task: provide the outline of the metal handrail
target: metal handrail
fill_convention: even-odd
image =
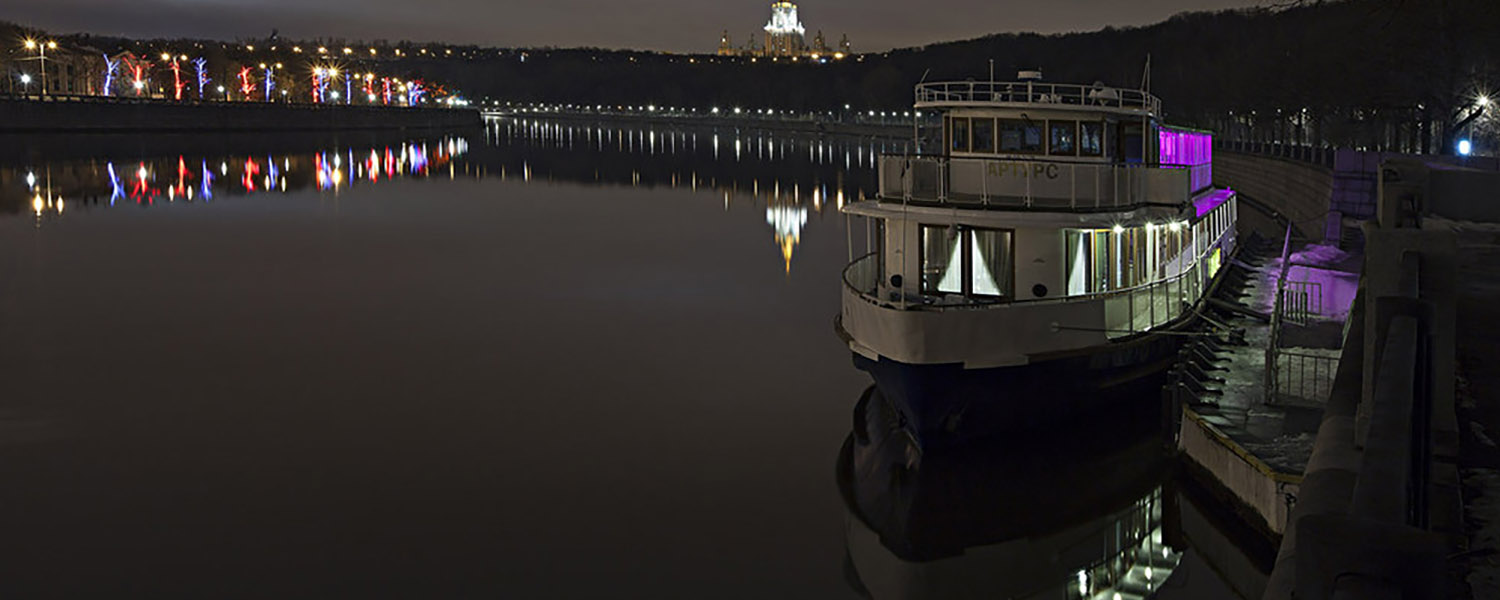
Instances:
[[[1333,377],[1337,367],[1338,357],[1286,350],[1278,350],[1275,355],[1275,388],[1273,397],[1279,401],[1283,398],[1323,403],[1332,392]]]
[[[983,309],[1003,305],[1036,305],[1106,300],[1144,291],[1161,286],[1169,287],[1175,283],[1179,284],[1189,276],[1199,275],[1197,268],[1211,253],[1217,244],[1205,244],[1205,251],[1201,252],[1192,262],[1182,267],[1177,274],[1128,288],[1049,298],[984,300],[965,297],[967,302],[952,304],[936,304],[914,303],[905,305],[905,309],[935,311]],[[875,256],[877,253],[870,253],[856,259],[845,267],[843,277],[845,285],[863,299],[877,305],[896,306],[893,303],[881,300],[877,294],[862,291],[849,280],[850,272],[860,263]],[[1234,230],[1230,229],[1224,232],[1217,241],[1230,234]]]
[[[863,290],[861,286],[851,280],[852,273],[856,267],[862,267],[867,260],[871,260],[877,257],[878,252],[870,252],[853,260],[846,267],[843,273],[843,283],[850,289],[863,296],[867,295],[874,296],[874,290],[878,290],[879,280],[873,281],[874,289],[868,292]]]
[[[964,81],[960,82],[931,82],[918,84],[915,89],[915,101],[918,105],[936,103],[1022,104],[1067,105],[1086,107],[1120,108],[1144,110],[1157,115],[1162,105],[1160,99],[1143,91],[1097,85],[1046,83],[1031,81],[1014,82]]]
[[[1174,196],[1184,197],[1199,190],[1193,189],[1193,181],[1200,170],[1212,168],[1212,163],[1196,164],[1092,162],[1023,156],[1013,157],[955,156],[936,154],[902,154],[888,153],[881,156],[881,164],[899,161],[901,168],[901,190],[890,189],[883,173],[879,182],[879,196],[885,199],[966,206],[995,206],[1017,208],[1063,208],[1071,210],[1113,210],[1145,206],[1153,203],[1137,196],[1156,186],[1147,186],[1143,173],[1151,171],[1187,171],[1187,178],[1181,184],[1180,194],[1173,192]],[[993,165],[1016,166],[1039,173],[1055,173],[1071,182],[1067,195],[1042,195],[1032,189],[1032,176],[1027,174],[1024,193],[1000,193],[985,187],[977,191],[959,192],[951,189],[950,171],[954,164],[976,165],[987,172]],[[932,190],[916,191],[917,170],[913,167],[920,164],[933,165]],[[988,186],[989,175],[982,175],[980,181],[982,186]]]
[[[1284,296],[1286,281],[1290,266],[1290,257],[1292,225],[1289,221],[1286,231],[1281,256],[1281,269],[1275,283],[1273,294],[1274,301],[1269,327],[1269,338],[1264,356],[1263,400],[1268,404],[1275,404],[1279,377],[1276,359],[1279,350]]]
[[[909,152],[905,153],[883,152],[880,157],[899,157],[917,159],[948,160],[953,159],[995,161],[1020,161],[1076,165],[1101,166],[1115,166],[1123,168],[1159,168],[1182,169],[1211,165],[1211,161],[1197,164],[1177,163],[1141,162],[1137,163],[1078,160],[1073,157],[1059,157],[1043,154],[1020,154],[995,156],[973,155],[959,155],[931,152]]]

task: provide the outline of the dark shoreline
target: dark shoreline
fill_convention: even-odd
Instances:
[[[34,98],[0,98],[0,133],[120,133],[341,131],[477,127],[481,121],[478,110],[467,109],[224,102],[191,103],[83,97],[53,97],[38,99]]]
[[[884,138],[911,139],[913,132],[911,123],[893,124],[843,123],[835,121],[793,120],[686,115],[648,115],[644,114],[558,111],[532,112],[496,111],[484,113],[486,117],[496,117],[564,121],[645,123],[666,125],[777,131],[837,135],[850,135]]]

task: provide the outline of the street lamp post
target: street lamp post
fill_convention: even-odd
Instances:
[[[31,81],[31,76],[25,72],[20,75],[20,80],[23,85],[23,95],[29,95],[29,85]]]
[[[49,49],[56,49],[58,46],[56,42],[51,40],[44,42],[40,42],[33,39],[27,39],[24,43],[25,49],[38,51],[39,55],[36,59],[41,63],[41,89],[40,94],[45,97],[48,91],[46,62],[47,60],[46,51]]]

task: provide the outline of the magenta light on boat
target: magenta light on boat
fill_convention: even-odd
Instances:
[[[1235,191],[1228,189],[1221,189],[1198,197],[1194,199],[1194,204],[1197,217],[1201,218],[1216,208],[1235,196]]]
[[[1162,128],[1159,133],[1159,163],[1166,165],[1181,165],[1192,166],[1210,163],[1212,159],[1212,135],[1207,133],[1167,128]]]
[[[1164,127],[1159,132],[1159,151],[1158,162],[1163,165],[1183,166],[1189,168],[1191,190],[1195,192],[1206,188],[1212,185],[1212,137],[1210,133]]]

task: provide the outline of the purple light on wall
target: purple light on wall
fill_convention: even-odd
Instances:
[[[1207,133],[1164,127],[1159,130],[1159,163],[1163,165],[1178,165],[1190,167],[1191,190],[1196,191],[1209,187],[1212,183],[1211,165],[1212,161],[1212,135]]]

